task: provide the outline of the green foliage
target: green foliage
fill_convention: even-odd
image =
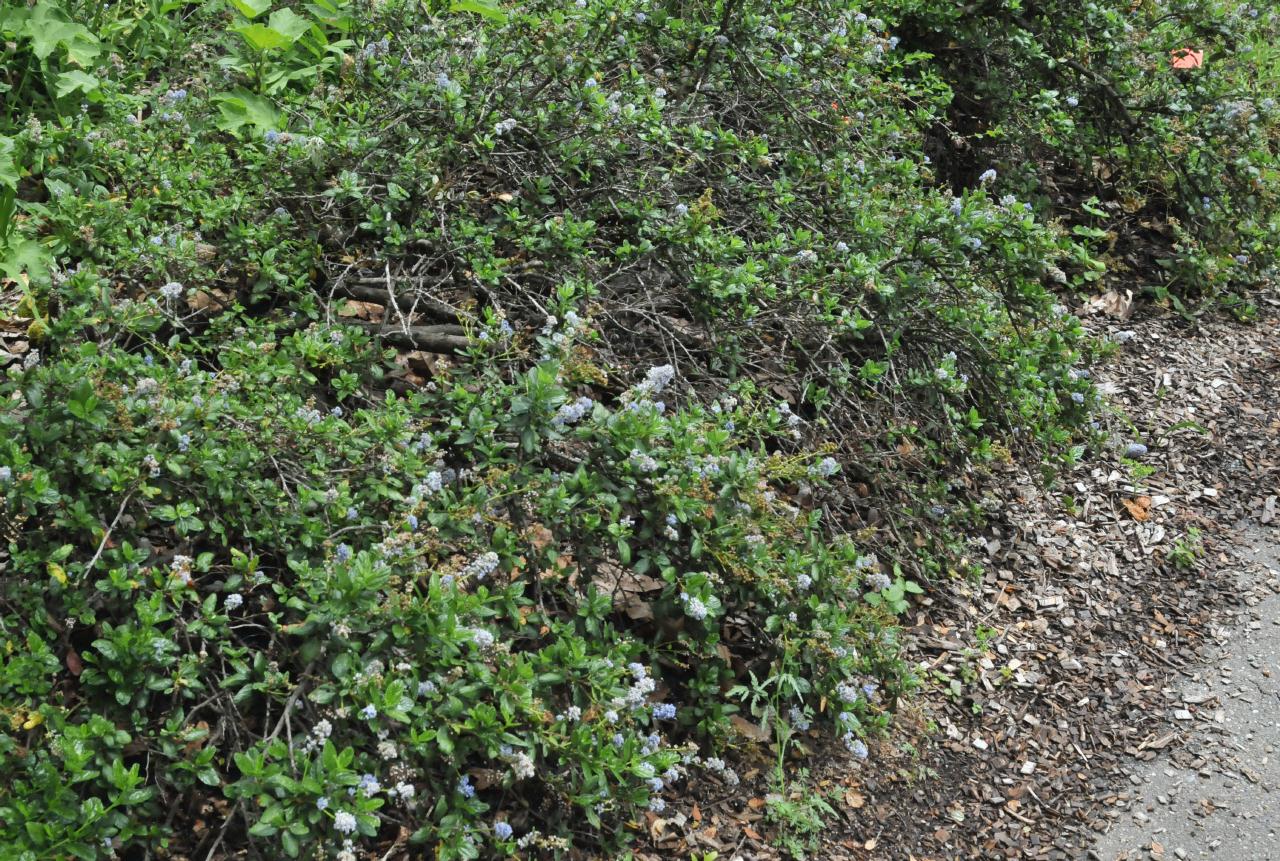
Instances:
[[[5,114],[0,117],[0,274],[5,313],[26,324],[30,348],[0,379],[0,529],[7,547],[0,639],[0,841],[21,859],[218,852],[349,858],[405,838],[440,858],[498,857],[623,845],[640,810],[658,810],[691,769],[733,774],[718,757],[745,716],[776,742],[780,778],[801,731],[833,733],[859,762],[914,681],[898,654],[895,620],[931,579],[969,570],[958,530],[981,509],[964,495],[968,472],[1016,453],[1057,463],[1074,459],[1096,398],[1086,372],[1094,348],[1051,290],[1097,282],[1114,264],[1115,190],[1090,188],[1063,224],[1014,157],[1052,173],[1094,155],[1150,168],[1156,138],[1103,143],[1101,131],[1054,138],[1044,150],[1009,112],[994,175],[942,186],[957,170],[932,148],[963,97],[954,68],[845,2],[525,3],[76,2],[5,6]],[[451,324],[453,356],[398,356],[346,305],[351,283],[392,282],[404,271]],[[804,852],[823,810],[783,795],[770,813]],[[1264,264],[1270,194],[1259,190],[1242,228],[1254,269]],[[1219,251],[1197,214],[1177,259],[1210,270]],[[1234,142],[1249,164],[1271,170],[1262,121]],[[1132,182],[1171,207],[1179,179],[1157,171]],[[1041,56],[1025,39],[981,30],[988,44]],[[934,20],[933,4],[901,3],[900,20]],[[1101,129],[1106,93],[1079,102]],[[1229,75],[1195,98],[1242,92]],[[1048,95],[1027,95],[1038,116],[1060,110]],[[1178,168],[1212,173],[1225,163],[1208,158]]]
[[[1225,0],[1062,2],[980,4],[976,9],[938,0],[885,0],[872,5],[903,37],[903,47],[932,53],[935,67],[958,94],[949,111],[950,133],[964,148],[947,153],[945,168],[954,182],[964,182],[991,164],[999,168],[1008,189],[1028,193],[1053,187],[1056,198],[1040,195],[1039,206],[1075,221],[1077,234],[1091,239],[1092,259],[1077,262],[1072,277],[1086,283],[1100,277],[1102,265],[1120,274],[1136,268],[1154,296],[1181,307],[1183,299],[1215,298],[1245,290],[1273,265],[1277,232],[1276,163],[1280,109],[1273,95],[1276,70],[1274,45],[1280,21],[1273,6]],[[1171,55],[1185,48],[1202,51],[1203,66],[1174,70]],[[1155,272],[1138,260],[1154,256]]]

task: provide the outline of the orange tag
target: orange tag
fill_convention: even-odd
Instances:
[[[1191,48],[1184,48],[1182,49],[1176,49],[1171,52],[1171,61],[1173,69],[1186,69],[1199,68],[1203,63],[1203,51],[1196,50]]]

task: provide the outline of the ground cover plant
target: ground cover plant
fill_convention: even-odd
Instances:
[[[937,150],[978,122],[954,63],[916,31],[942,13],[905,3],[880,11],[844,2],[340,2],[40,2],[3,5],[5,112],[0,129],[0,256],[8,363],[0,384],[0,641],[0,842],[21,857],[356,857],[399,848],[445,858],[558,857],[626,846],[645,811],[660,812],[692,771],[734,776],[723,755],[746,734],[774,745],[783,782],[789,739],[817,732],[869,769],[868,745],[917,681],[898,655],[897,618],[931,579],[970,572],[958,527],[983,513],[965,491],[984,463],[1020,455],[1053,467],[1107,441],[1091,430],[1093,345],[1053,291],[1088,289],[1113,260],[1103,248],[1119,196],[1139,186],[1175,233],[1161,295],[1238,297],[1269,263],[1274,118],[1247,72],[1273,19],[1204,3],[1166,21],[1145,8],[1107,4],[1112,41],[1095,57],[1096,15],[1063,18],[1059,42],[1027,50],[1023,18],[994,15],[981,33],[1008,49],[1010,74],[1055,52],[1102,63],[1125,99],[1188,99],[1202,115],[1225,93],[1249,106],[1174,170],[1152,152],[1191,133],[1159,112],[1105,147],[1109,94],[1082,97],[1078,118],[1014,114],[1021,91],[963,146]],[[1219,14],[1238,28],[1239,54],[1196,75],[1148,77],[1195,22]],[[1090,158],[1123,171],[1128,183],[1089,189],[1097,223],[1062,210],[1044,185]],[[1211,174],[1218,215],[1187,215]]]

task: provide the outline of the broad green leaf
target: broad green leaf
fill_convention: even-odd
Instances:
[[[251,20],[270,9],[273,0],[230,0],[233,6],[246,18]]]
[[[499,23],[506,23],[507,15],[494,0],[453,0],[450,6],[450,12],[468,12],[477,14]]]
[[[311,24],[308,20],[296,14],[292,9],[285,8],[273,12],[269,20],[270,28],[287,38],[289,44],[295,42],[309,31]]]
[[[46,60],[59,45],[64,49],[69,60],[79,65],[86,65],[96,58],[100,50],[98,38],[82,25],[63,20],[61,11],[56,4],[42,1],[35,6],[26,24],[26,34],[31,40],[32,51],[39,60]]]
[[[100,82],[95,76],[79,70],[72,70],[60,74],[57,79],[55,88],[57,97],[61,98],[78,91],[87,94],[96,94]]]
[[[239,90],[233,93],[225,93],[215,96],[222,117],[218,120],[217,125],[220,129],[233,132],[237,131],[246,124],[265,130],[278,128],[280,121],[279,112],[268,99],[243,90]]]
[[[45,248],[34,241],[25,238],[11,239],[6,248],[0,248],[0,276],[21,282],[21,276],[26,275],[30,280],[45,283],[49,278],[49,267],[52,262],[52,257]]]
[[[15,191],[19,180],[18,170],[13,157],[14,147],[14,142],[11,138],[0,136],[0,187],[5,187]]]
[[[235,31],[241,34],[251,47],[259,51],[266,51],[281,48],[291,43],[285,35],[266,25],[256,23],[234,27]]]

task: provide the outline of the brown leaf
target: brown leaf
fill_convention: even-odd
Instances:
[[[385,307],[380,304],[354,300],[347,300],[338,308],[338,316],[346,318],[354,318],[369,321],[376,321],[381,320],[384,313]]]
[[[83,665],[79,655],[74,648],[68,647],[66,658],[66,665],[69,672],[73,675],[78,677],[83,672]]]
[[[1123,294],[1116,291],[1109,291],[1101,296],[1094,297],[1086,305],[1086,310],[1090,313],[1102,313],[1117,319],[1127,319],[1132,312],[1133,304],[1133,291],[1125,290]]]
[[[537,551],[541,551],[552,542],[554,535],[546,526],[540,523],[534,523],[529,526],[526,531],[527,536],[531,544]]]
[[[1152,500],[1149,496],[1141,496],[1133,500],[1122,500],[1123,504],[1135,521],[1145,521],[1149,519]]]
[[[743,736],[753,741],[760,742],[765,742],[769,740],[770,736],[768,732],[756,724],[749,721],[739,715],[733,715],[730,719],[732,726]]]
[[[863,807],[865,803],[865,797],[861,794],[853,790],[847,790],[844,796],[845,803],[851,808],[855,809],[859,809]]]

